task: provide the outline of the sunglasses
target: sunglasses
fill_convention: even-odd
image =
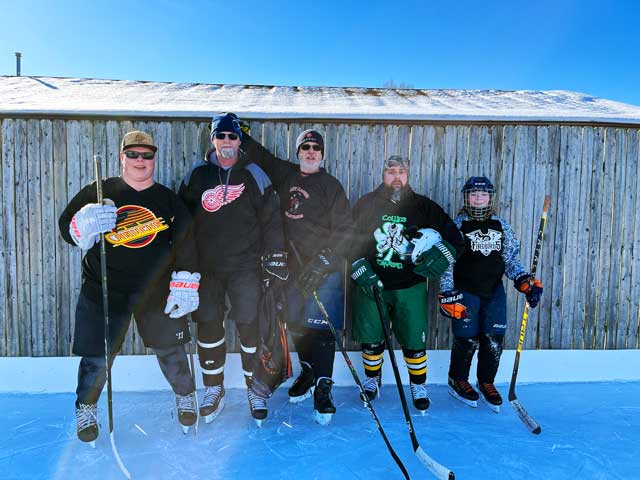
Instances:
[[[128,150],[124,152],[125,156],[130,159],[136,159],[140,157],[141,157],[145,160],[151,160],[155,158],[155,153],[153,152],[141,152],[129,150]]]
[[[237,134],[233,133],[216,133],[215,136],[216,139],[221,140],[225,140],[223,139],[228,138],[231,140],[236,140],[240,137]]]
[[[306,151],[310,150],[312,147],[313,151],[321,151],[322,147],[318,145],[314,145],[312,146],[308,144],[304,144],[300,146],[300,148],[301,150]]]

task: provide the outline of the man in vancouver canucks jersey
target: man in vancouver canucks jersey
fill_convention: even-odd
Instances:
[[[122,176],[103,179],[104,205],[97,204],[96,182],[85,186],[69,203],[59,219],[60,232],[67,242],[86,251],[82,264],[82,283],[75,314],[73,353],[82,357],[79,365],[76,406],[77,434],[80,440],[94,444],[98,435],[97,402],[106,381],[106,364],[104,344],[104,322],[99,241],[101,233],[105,233],[109,314],[109,346],[111,362],[120,350],[133,314],[140,334],[146,347],[153,348],[162,371],[175,393],[179,420],[185,432],[196,422],[194,387],[184,346],[190,339],[186,315],[199,307],[198,289],[200,274],[195,272],[197,261],[193,242],[188,234],[190,219],[189,212],[173,191],[153,180],[157,149],[150,134],[134,130],[124,136],[121,146],[120,159],[122,167]]]
[[[423,413],[430,405],[426,387],[427,360],[426,356],[427,314],[427,292],[424,278],[437,279],[453,263],[464,247],[464,241],[450,217],[432,200],[413,191],[408,182],[408,160],[398,156],[391,156],[384,163],[383,182],[377,189],[361,198],[354,208],[356,235],[353,254],[352,277],[359,287],[353,292],[353,333],[356,340],[360,341],[366,378],[363,389],[371,401],[379,394],[383,353],[385,348],[383,331],[375,301],[372,297],[372,287],[381,290],[381,296],[391,319],[393,332],[401,346],[410,377],[410,386],[414,406]]]
[[[535,309],[543,292],[542,284],[523,268],[518,258],[519,243],[510,224],[493,212],[495,188],[487,177],[470,177],[462,189],[464,203],[461,213],[453,220],[464,236],[466,249],[455,265],[449,268],[441,278],[439,299],[441,312],[451,319],[454,337],[449,372],[449,394],[471,407],[476,407],[479,396],[493,411],[498,412],[503,399],[493,384],[498,369],[506,325],[506,299],[502,279],[503,274],[513,281],[515,288],[525,294],[530,307]],[[468,382],[469,371],[474,353],[478,348],[477,385],[481,397]]]

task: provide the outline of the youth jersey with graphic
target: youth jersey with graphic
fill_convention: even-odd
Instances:
[[[180,186],[179,195],[188,208],[193,218],[196,241],[201,268],[204,272],[225,272],[259,268],[260,257],[263,253],[284,250],[284,240],[277,199],[270,180],[261,168],[253,163],[243,154],[236,164],[231,168],[226,169],[220,166],[214,151],[210,150],[205,156],[206,160],[196,165],[186,176]]]
[[[475,220],[465,214],[460,214],[453,221],[464,235],[466,248],[463,254],[458,260],[455,265],[444,274],[441,280],[441,291],[449,290],[455,287],[482,297],[490,297],[504,273],[511,280],[525,271],[518,259],[519,249],[519,244],[509,223],[501,217],[494,215],[487,219],[481,221]]]
[[[410,228],[430,228],[439,232],[442,238],[452,245],[459,256],[464,246],[464,242],[455,224],[439,205],[426,197],[416,193],[409,187],[404,188],[399,203],[391,202],[390,193],[384,185],[380,185],[376,190],[363,196],[354,207],[354,217],[356,224],[356,235],[353,247],[353,259],[366,257],[382,281],[385,288],[389,290],[407,288],[424,281],[424,277],[414,273],[410,258],[404,256],[408,241],[403,235],[404,230]]]
[[[188,234],[190,216],[185,206],[173,191],[158,183],[140,191],[133,189],[120,176],[103,180],[103,196],[112,200],[117,208],[116,229],[105,234],[106,245],[108,288],[127,295],[145,290],[154,282],[166,277],[171,270],[197,271],[197,258],[192,238]],[[59,225],[62,236],[68,243],[75,245],[69,233],[69,225],[73,217],[85,204],[97,202],[96,183],[85,186],[71,201],[60,216]],[[96,284],[101,284],[101,276],[99,244],[95,244],[84,256],[82,269],[83,277]],[[168,289],[167,284],[160,287]]]

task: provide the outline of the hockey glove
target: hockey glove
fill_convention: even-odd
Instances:
[[[523,273],[514,278],[514,285],[517,290],[525,294],[527,302],[531,308],[535,308],[539,302],[543,292],[543,287],[541,283],[538,279],[527,273]]]
[[[101,205],[96,203],[90,203],[81,208],[73,217],[69,226],[69,232],[75,244],[79,246],[82,250],[89,250],[94,244],[99,242],[99,234],[105,232],[109,232],[115,228],[116,224],[116,207],[112,205],[106,204]],[[104,202],[110,202],[107,198]]]
[[[289,275],[287,258],[288,254],[282,251],[278,251],[266,254],[261,257],[262,264],[262,268],[265,278],[267,274],[272,277],[279,280],[284,281],[288,280]]]
[[[169,285],[170,291],[164,313],[169,315],[172,318],[179,318],[196,310],[199,305],[199,296],[198,291],[201,275],[198,273],[191,273],[187,271],[182,271],[176,272],[174,271]]]
[[[456,251],[448,242],[442,240],[426,251],[419,255],[416,261],[416,265],[414,268],[414,272],[429,279],[438,279],[447,269],[451,265],[455,262],[455,257]]]
[[[467,310],[464,304],[460,303],[463,298],[463,294],[459,290],[456,289],[450,290],[438,294],[439,306],[441,313],[446,317],[458,320],[467,318]]]
[[[300,288],[306,296],[310,296],[321,284],[331,270],[337,268],[338,259],[333,254],[330,249],[326,248],[322,250],[307,263],[300,274],[298,280],[298,284]]]
[[[372,287],[382,292],[384,286],[378,275],[373,269],[369,261],[363,258],[361,258],[352,263],[352,270],[351,277],[367,296],[372,296]]]

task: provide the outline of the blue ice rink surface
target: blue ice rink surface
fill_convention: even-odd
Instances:
[[[260,430],[250,417],[245,390],[228,389],[226,408],[209,426],[201,422],[197,437],[193,429],[186,437],[180,430],[174,412],[174,397],[170,391],[135,393],[114,392],[115,435],[121,457],[135,479],[356,479],[375,480],[403,478],[392,460],[370,416],[359,400],[355,387],[333,388],[337,412],[329,426],[319,426],[311,419],[312,399],[297,405],[289,404],[284,387],[269,400],[269,417]],[[506,401],[498,415],[481,403],[473,410],[448,396],[445,385],[430,388],[431,409],[423,416],[410,407],[419,443],[429,455],[455,472],[457,479],[640,479],[640,382],[623,383],[534,384],[518,386],[518,398],[543,428],[539,437],[527,431],[506,400],[507,385],[498,386]],[[0,479],[123,479],[110,450],[105,393],[101,399],[99,415],[102,430],[95,449],[76,440],[72,394],[1,394],[0,399]],[[391,442],[413,479],[433,478],[414,455],[395,386],[386,384],[374,405]]]

